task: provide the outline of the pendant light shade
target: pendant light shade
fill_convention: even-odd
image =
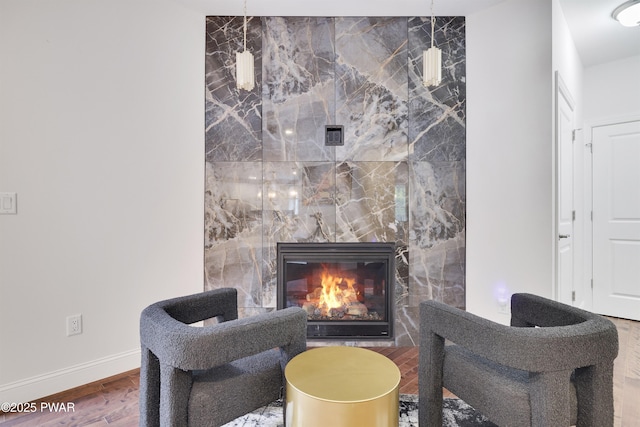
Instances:
[[[427,51],[423,51],[423,85],[427,87],[432,86],[436,86],[440,84],[442,80],[442,53],[441,49],[432,46]]]
[[[244,2],[243,43],[243,52],[236,52],[236,76],[237,88],[249,91],[253,90],[255,85],[254,64],[254,58],[251,52],[247,51],[246,47],[247,37],[247,11],[246,0]]]
[[[435,17],[433,13],[433,8],[434,0],[431,0],[431,47],[427,50],[423,52],[423,84],[425,87],[436,86],[440,85],[442,78],[442,50],[434,46],[435,24]]]
[[[236,52],[236,72],[237,88],[249,91],[253,89],[255,85],[254,70],[254,58],[251,52],[246,50],[242,52]]]

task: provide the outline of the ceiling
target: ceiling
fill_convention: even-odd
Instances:
[[[625,0],[559,0],[567,22],[583,64],[586,67],[640,54],[640,27],[624,27],[612,18],[611,14],[616,7],[625,2]]]
[[[626,0],[559,0],[561,6],[583,64],[586,67],[640,54],[640,27],[625,28],[611,18],[612,11]],[[298,0],[247,0],[247,14],[257,16],[424,16],[432,14],[429,0],[324,0],[320,1]],[[435,0],[434,13],[441,16],[467,16],[500,3],[506,0]],[[206,15],[231,16],[243,14],[243,0],[175,0]]]

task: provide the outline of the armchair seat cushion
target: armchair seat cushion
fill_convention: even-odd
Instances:
[[[220,418],[230,421],[246,413],[246,407],[259,407],[264,406],[280,398],[282,390],[282,381],[281,358],[279,350],[275,349],[254,356],[250,356],[209,370],[193,372],[193,381],[189,403],[189,424],[206,426],[211,418],[211,412],[217,413]]]
[[[531,402],[529,382],[529,372],[505,366],[481,357],[458,345],[445,345],[443,381],[447,385],[447,389],[473,407],[483,408],[486,416],[493,420],[497,425],[530,425]],[[575,425],[577,418],[577,401],[575,385],[571,381],[570,392],[571,425]],[[508,418],[503,416],[509,414]],[[486,392],[491,389],[491,393]]]

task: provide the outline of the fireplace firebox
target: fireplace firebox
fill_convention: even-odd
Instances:
[[[302,307],[307,313],[308,323],[307,338],[328,339],[393,339],[393,295],[395,271],[395,243],[283,243],[277,244],[278,309],[295,306]]]

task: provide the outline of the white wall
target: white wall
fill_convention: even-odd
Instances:
[[[552,34],[553,38],[552,43],[552,67],[553,71],[559,71],[567,88],[571,94],[575,102],[576,112],[576,124],[582,123],[583,107],[583,66],[560,4],[559,0],[552,0],[552,17],[553,21]]]
[[[529,292],[551,298],[552,286],[552,110],[552,3],[536,0],[509,0],[467,17],[467,310],[502,323],[509,323],[508,315],[498,313],[497,291],[503,286],[507,295],[516,292]]]
[[[143,306],[164,298],[203,290],[203,225],[204,139],[203,135],[204,17],[169,0],[1,0],[0,11],[0,192],[18,192],[18,215],[0,215],[0,401],[26,401],[128,370],[139,366],[138,318]],[[78,313],[83,314],[83,334],[71,337],[65,335],[65,316]]]
[[[640,75],[640,55],[623,59],[586,68],[584,74],[584,98],[585,102],[584,113],[585,120],[592,124],[605,122],[609,120],[616,120],[627,117],[640,115],[640,83],[638,79]]]

